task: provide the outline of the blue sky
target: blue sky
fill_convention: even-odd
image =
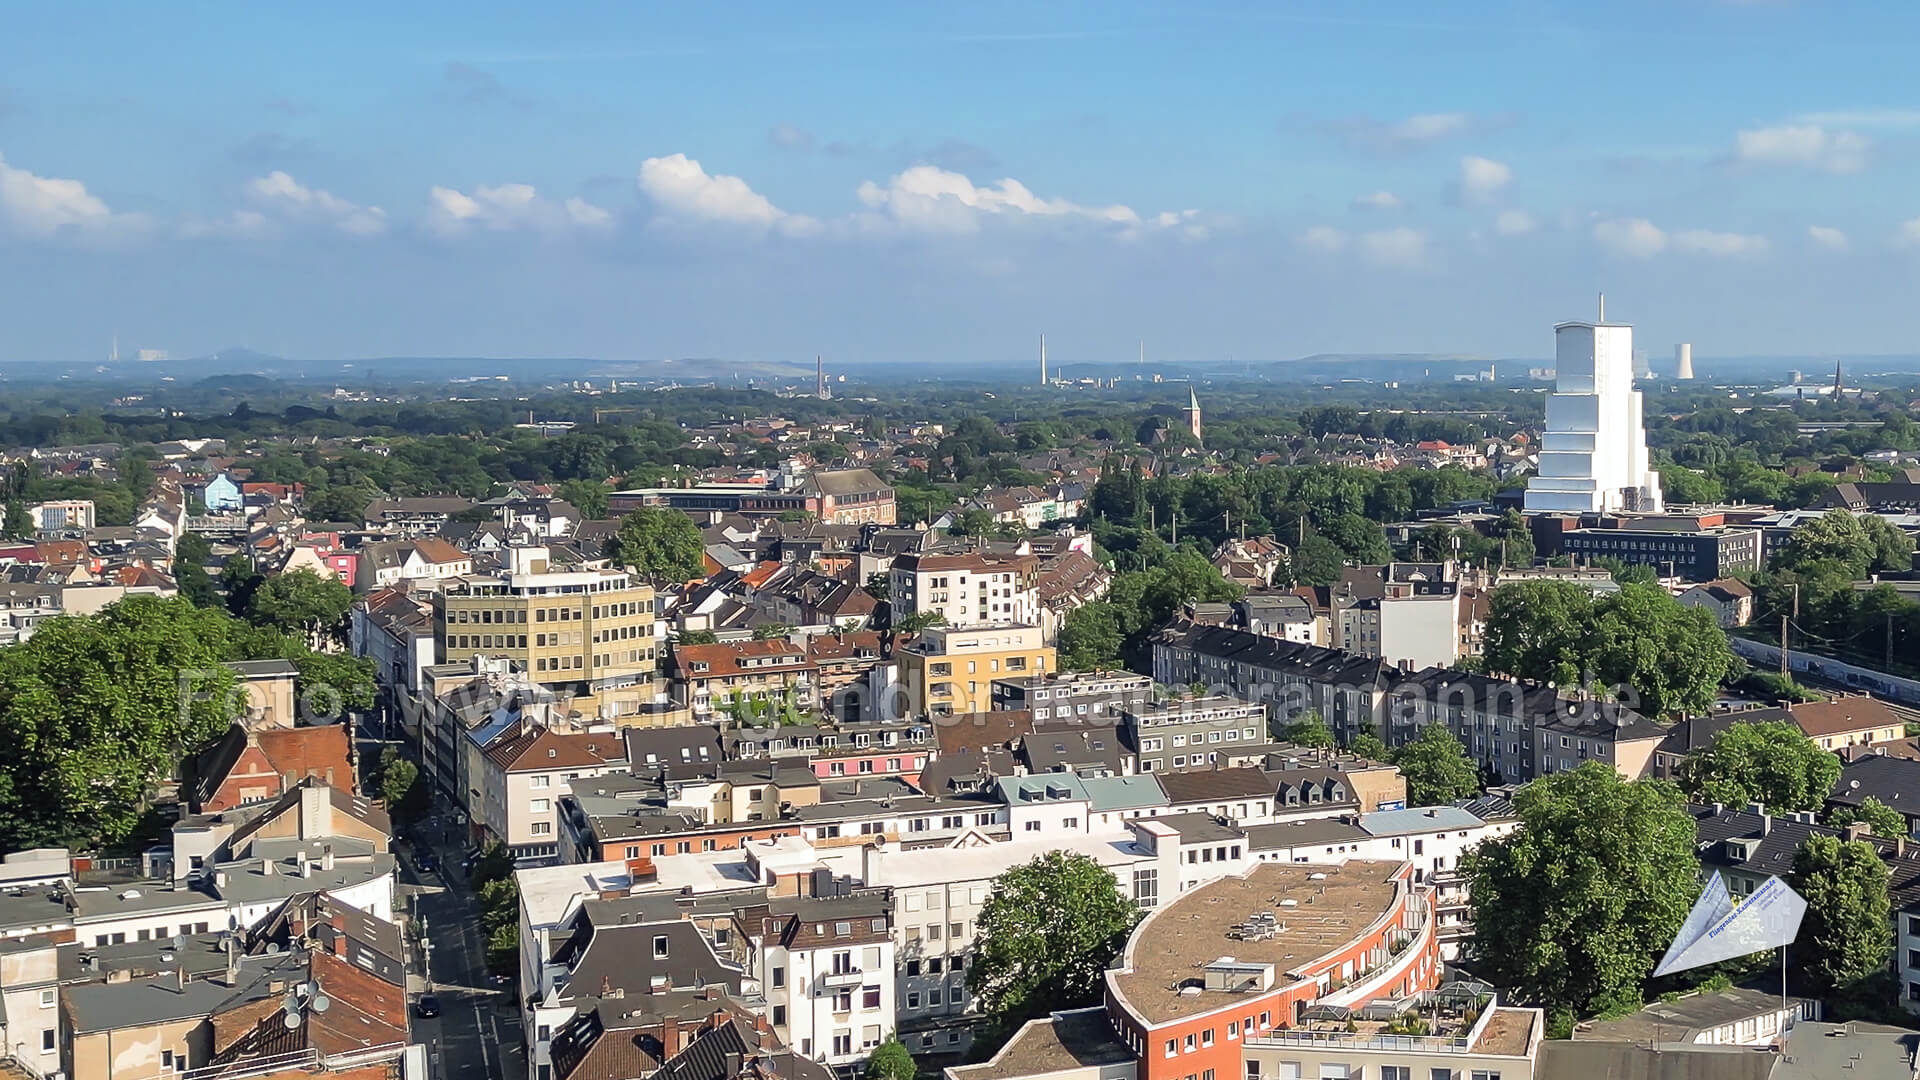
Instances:
[[[1588,315],[1597,289],[1657,356],[1686,339],[1700,355],[1917,351],[1913,297],[1920,280],[1920,85],[1910,77],[1920,4],[1762,1],[1268,3],[863,5],[330,5],[13,5],[0,41],[0,361],[75,360],[147,344],[187,356],[238,343],[318,363],[374,355],[810,358],[909,364],[1023,359],[1042,330],[1057,360],[1158,356],[1268,361],[1325,351],[1463,351],[1543,357],[1553,321]]]

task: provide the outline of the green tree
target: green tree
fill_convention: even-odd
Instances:
[[[233,555],[223,564],[219,579],[220,590],[226,599],[227,610],[236,617],[247,618],[253,596],[265,579],[257,570],[251,558],[244,555]]]
[[[1123,638],[1115,608],[1110,603],[1095,601],[1069,611],[1063,620],[1058,636],[1058,661],[1060,670],[1074,672],[1104,670],[1121,666],[1120,654]]]
[[[1347,749],[1360,757],[1373,761],[1387,763],[1392,761],[1392,752],[1379,737],[1371,731],[1363,731],[1350,744]]]
[[[1281,741],[1304,747],[1332,747],[1335,743],[1333,733],[1319,712],[1313,709],[1306,709],[1281,726],[1278,733]]]
[[[695,630],[683,630],[676,635],[675,642],[680,645],[709,645],[718,643],[717,635],[711,630],[693,629]]]
[[[1409,805],[1428,806],[1443,804],[1474,795],[1480,790],[1479,771],[1451,730],[1442,723],[1430,723],[1421,727],[1416,737],[1395,750],[1391,759],[1406,780]]]
[[[1085,855],[1053,851],[1003,873],[996,879],[977,920],[977,955],[968,973],[968,985],[982,1012],[1002,1032],[1010,1033],[1023,1023],[1056,1010],[1086,1006],[1099,1001],[1104,970],[1123,947],[1139,913],[1132,903],[1120,896],[1113,874]]]
[[[946,620],[942,613],[930,610],[909,615],[895,622],[893,629],[903,633],[917,633],[929,627],[945,625]]]
[[[1346,565],[1346,554],[1338,545],[1317,534],[1311,534],[1298,547],[1294,554],[1291,566],[1293,580],[1296,584],[1320,586],[1332,585],[1338,582]]]
[[[346,635],[347,615],[353,604],[352,591],[335,577],[319,575],[309,568],[268,577],[255,588],[247,604],[247,619],[255,625],[303,635],[308,642],[316,647],[343,642]]]
[[[1781,721],[1761,723],[1732,723],[1707,746],[1682,761],[1677,777],[1682,789],[1697,802],[1743,805],[1759,802],[1776,811],[1816,810],[1825,803],[1841,773],[1839,757],[1813,743],[1794,722]]]
[[[1892,839],[1910,836],[1910,829],[1905,815],[1875,797],[1867,796],[1856,806],[1836,805],[1827,817],[1827,825],[1836,828],[1843,828],[1848,825],[1858,823],[1868,825],[1873,836]]]
[[[1878,514],[1867,514],[1858,519],[1870,556],[1868,571],[1878,573],[1904,573],[1912,570],[1916,542],[1910,534],[1894,526]]]
[[[786,638],[794,632],[795,628],[790,624],[776,622],[763,624],[752,628],[752,640],[759,641]]]
[[[1833,563],[1842,566],[1849,578],[1863,577],[1879,555],[1878,547],[1862,527],[1861,520],[1848,510],[1835,508],[1793,530],[1788,542],[1771,561],[1770,568],[1777,570],[1805,570],[1817,564]]]
[[[1571,771],[1546,776],[1521,789],[1513,801],[1522,826],[1507,836],[1482,842],[1462,857],[1474,930],[1470,953],[1476,974],[1508,990],[1520,1002],[1587,1015],[1600,1008],[1637,1002],[1640,988],[1700,891],[1694,820],[1683,809],[1678,789],[1660,780],[1623,781],[1609,765],[1590,761]]]
[[[233,672],[224,665],[230,622],[222,612],[195,608],[184,599],[135,596],[111,605],[95,616],[48,619],[28,641],[0,650],[0,846],[9,851],[39,846],[113,843],[127,836],[140,818],[153,785],[172,772],[181,759],[224,731],[236,712]]]
[[[477,890],[496,880],[510,879],[515,870],[515,861],[510,849],[496,841],[488,843],[475,863],[469,879],[473,887]]]
[[[913,1080],[917,1073],[917,1066],[910,1052],[896,1036],[891,1036],[870,1053],[865,1066],[866,1080]]]
[[[9,500],[5,506],[4,523],[0,525],[0,535],[9,540],[18,540],[28,538],[35,534],[34,520],[23,502],[16,500]]]
[[[588,519],[603,519],[608,512],[609,490],[605,483],[592,479],[577,479],[564,481],[555,489],[557,497],[574,506]]]
[[[949,531],[953,535],[978,537],[994,535],[998,523],[990,510],[976,508],[963,511],[957,518]]]
[[[1598,597],[1579,585],[1555,581],[1528,581],[1504,585],[1494,591],[1486,624],[1484,664],[1490,671],[1575,689],[1585,687],[1620,688],[1627,702],[1652,719],[1675,712],[1704,713],[1711,708],[1721,685],[1745,667],[1729,647],[1726,636],[1704,609],[1685,607],[1657,586],[1625,585],[1614,595]]]
[[[1807,911],[1790,955],[1796,970],[1821,994],[1844,991],[1885,969],[1893,943],[1887,867],[1872,844],[1865,841],[1846,841],[1827,835],[1810,835],[1797,850],[1789,883],[1807,900]]]
[[[181,536],[177,544],[172,564],[173,575],[180,595],[198,607],[208,608],[221,606],[218,590],[212,578],[205,569],[205,565],[211,558],[211,546],[204,536],[189,531]]]
[[[396,747],[386,747],[379,761],[379,790],[391,815],[410,818],[418,808],[422,795],[418,768],[413,762],[401,755]]]
[[[869,574],[863,588],[874,599],[884,601],[890,598],[890,577],[885,573],[875,572]]]
[[[607,555],[617,563],[656,581],[682,583],[705,578],[704,545],[700,532],[689,517],[677,510],[655,507],[640,507],[622,518],[618,531],[607,543]]]
[[[492,974],[511,975],[519,969],[519,934],[517,924],[507,923],[494,928],[486,935],[486,966]]]

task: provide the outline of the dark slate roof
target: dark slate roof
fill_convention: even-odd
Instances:
[[[1799,818],[1770,815],[1755,810],[1692,804],[1686,808],[1696,821],[1696,847],[1704,869],[1734,869],[1753,874],[1787,877],[1792,870],[1795,853],[1808,837],[1816,835],[1839,836],[1841,831],[1812,822],[1812,814],[1801,814]],[[1869,836],[1864,838],[1879,851],[1889,870],[1889,895],[1896,910],[1920,909],[1920,849],[1905,852],[1906,845]],[[1743,854],[1727,841],[1755,840],[1751,854]]]
[[[1920,761],[1898,756],[1868,755],[1844,764],[1831,796],[1832,802],[1853,806],[1871,797],[1905,814],[1920,815]]]

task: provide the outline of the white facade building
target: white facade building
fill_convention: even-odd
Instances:
[[[1631,326],[1605,322],[1603,305],[1599,322],[1566,322],[1555,327],[1557,387],[1548,399],[1538,475],[1530,479],[1524,498],[1525,510],[1559,512],[1659,511],[1664,507],[1659,478],[1651,465],[1646,445],[1641,394],[1633,387],[1634,355]]]

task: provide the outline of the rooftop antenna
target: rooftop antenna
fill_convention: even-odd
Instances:
[[[1598,314],[1597,321],[1601,323],[1605,323],[1605,301],[1604,292],[1598,293]]]

